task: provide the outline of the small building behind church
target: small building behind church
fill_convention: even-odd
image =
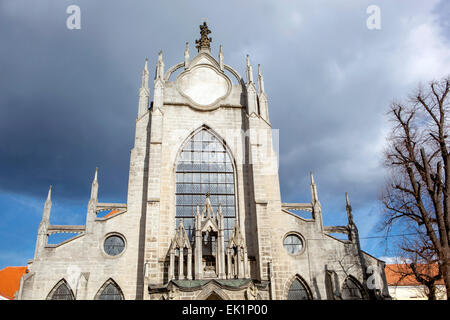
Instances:
[[[428,288],[419,282],[414,275],[412,270],[408,265],[400,263],[401,264],[387,264],[385,268],[386,279],[387,281],[389,293],[393,300],[427,300]],[[438,265],[436,264],[431,265],[419,264],[417,267],[420,273],[429,275],[431,277],[438,275]],[[436,288],[435,295],[436,293],[436,300],[446,300],[447,298],[444,280],[440,279],[435,282]]]

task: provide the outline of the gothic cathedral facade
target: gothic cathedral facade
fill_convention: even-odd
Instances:
[[[353,220],[351,207],[347,197],[348,224],[344,226],[324,226],[316,184],[311,173],[311,203],[281,203],[277,156],[274,152],[268,102],[261,70],[258,65],[256,85],[248,55],[244,79],[235,69],[225,63],[221,45],[217,60],[211,54],[209,30],[205,22],[200,28],[201,38],[196,41],[197,55],[191,59],[187,43],[183,61],[165,70],[161,51],[157,61],[151,100],[148,64],[146,59],[142,75],[134,145],[130,157],[127,204],[98,202],[97,169],[93,180],[85,225],[50,225],[51,189],[48,194],[38,232],[34,259],[29,261],[27,273],[22,277],[16,299],[130,299],[146,300],[197,299],[295,299],[388,299],[383,262],[361,250],[357,228]],[[74,237],[57,244],[48,244],[48,237],[56,233],[73,233]],[[335,238],[330,233],[348,234],[348,241]],[[306,218],[293,214],[295,210],[307,211],[310,217]]]

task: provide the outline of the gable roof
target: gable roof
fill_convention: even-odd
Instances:
[[[1,270],[0,271],[0,295],[10,300],[14,299],[14,294],[18,291],[20,283],[20,279],[27,271],[28,273],[26,265],[25,267],[19,266],[21,267],[7,267]]]
[[[418,282],[413,274],[411,269],[408,265],[404,264],[387,264],[385,268],[385,273],[388,286],[418,286],[423,285]],[[438,274],[438,265],[436,264],[429,265],[425,264],[417,264],[418,271],[433,276]],[[444,284],[443,279],[441,279],[435,282],[439,285]],[[404,274],[408,274],[407,275],[403,277]]]

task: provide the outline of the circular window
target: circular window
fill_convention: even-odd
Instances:
[[[104,243],[104,250],[108,255],[113,256],[120,255],[118,254],[122,253],[125,247],[125,242],[123,238],[117,235],[112,235],[108,237],[107,237]]]
[[[296,254],[300,253],[303,247],[303,242],[301,238],[297,235],[293,234],[288,234],[285,238],[283,242],[284,247],[290,255],[291,254]]]

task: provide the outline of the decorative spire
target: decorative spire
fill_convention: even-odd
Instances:
[[[98,194],[98,183],[97,179],[98,175],[98,168],[96,168],[93,181],[92,180],[91,190],[91,194],[90,199],[93,200],[97,200]]]
[[[184,55],[184,64],[185,70],[189,65],[189,57],[190,59],[189,50],[189,44],[187,41],[186,44]]]
[[[249,55],[247,55],[246,58],[246,79],[247,83],[253,83],[253,74],[252,67],[250,63]]]
[[[206,22],[204,22],[203,25],[200,25],[200,32],[201,36],[199,40],[196,40],[196,47],[198,50],[198,52],[205,51],[210,52],[210,42],[212,42],[212,38],[210,38],[209,39],[208,34],[212,32],[209,30]]]
[[[47,199],[46,201],[51,201],[51,195],[52,189],[52,185],[50,185],[49,188]]]
[[[222,45],[220,45],[219,48],[219,62],[220,68],[223,72],[224,70],[224,58],[223,54]]]
[[[238,223],[235,220],[235,224],[233,229],[232,234],[230,238],[230,242],[231,246],[233,244],[237,246],[243,245],[243,240]]]
[[[207,220],[209,217],[213,217],[213,214],[211,206],[210,198],[210,194],[208,191],[205,195],[206,197],[205,202],[206,218]]]
[[[144,67],[142,73],[141,87],[139,90],[138,114],[138,118],[142,117],[147,111],[148,109],[149,100],[150,92],[148,85],[149,81],[148,58],[147,57],[145,60]]]
[[[261,70],[260,64],[258,64],[258,85],[259,93],[264,93],[265,89],[264,91],[264,80],[262,75]]]
[[[51,195],[52,187],[50,184],[49,188],[48,195],[44,205],[43,215],[42,217],[42,221],[48,223],[52,204],[51,199]]]
[[[181,242],[184,237],[184,226],[181,220],[180,220],[177,230],[176,239]]]
[[[312,202],[313,204],[317,202],[318,202],[318,195],[317,188],[315,183],[314,178],[312,171],[310,172],[311,184]]]
[[[158,55],[158,59],[157,63],[156,70],[155,80],[160,79],[162,80],[164,77],[164,64],[162,56],[162,50],[161,50]]]
[[[145,61],[144,68],[142,72],[142,75],[141,88],[148,88],[148,80],[149,76],[148,65],[148,58],[146,58]]]
[[[352,211],[352,207],[351,207],[347,191],[345,194],[346,196],[346,208],[348,219],[348,223],[350,224],[354,224],[353,219]]]

